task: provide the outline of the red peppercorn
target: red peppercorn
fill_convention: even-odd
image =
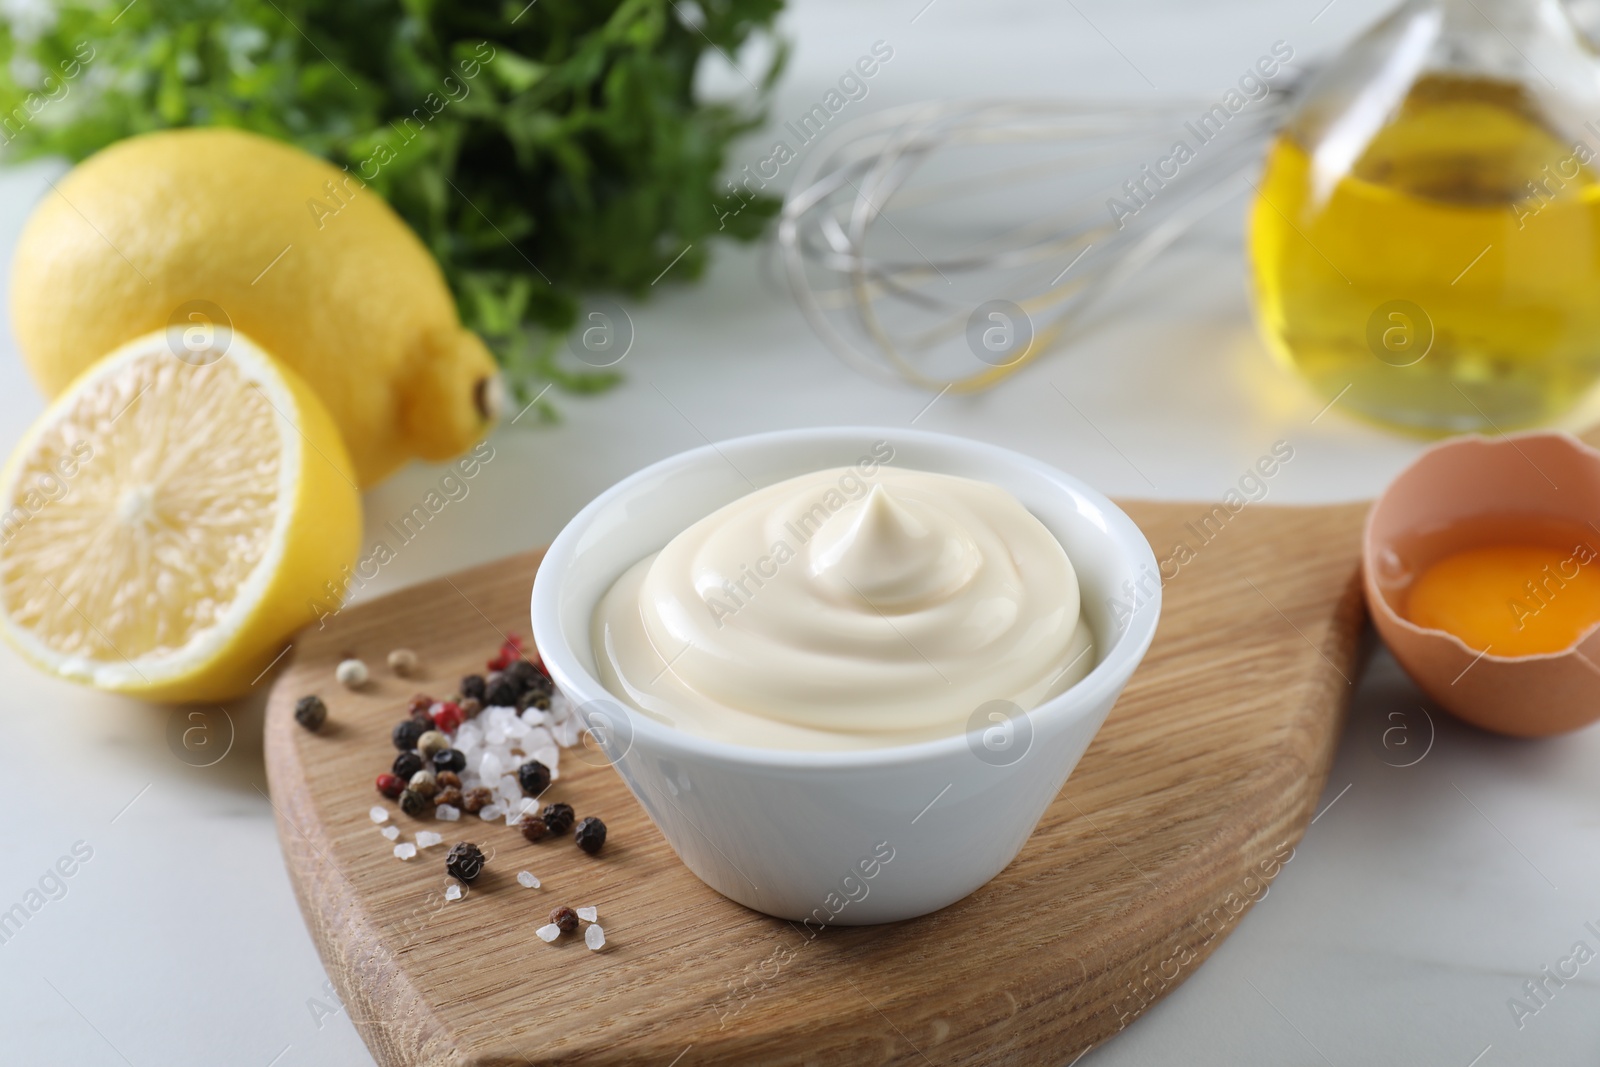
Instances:
[[[494,671],[504,670],[517,660],[522,658],[523,640],[518,634],[509,634],[493,659],[487,662],[488,669]]]
[[[407,784],[400,777],[391,773],[379,774],[376,780],[376,787],[383,796],[390,799],[397,799]]]
[[[432,707],[430,715],[436,728],[447,733],[454,733],[464,720],[463,712],[459,705],[452,702],[443,702]]]

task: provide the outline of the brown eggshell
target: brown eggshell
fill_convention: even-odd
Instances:
[[[1560,653],[1515,657],[1478,653],[1449,633],[1417,626],[1400,615],[1413,574],[1402,561],[1407,541],[1469,519],[1533,515],[1565,520],[1593,530],[1600,525],[1600,452],[1565,433],[1537,432],[1492,438],[1466,437],[1449,440],[1427,450],[1384,491],[1369,513],[1364,542],[1364,582],[1369,609],[1380,634],[1411,678],[1438,704],[1468,722],[1509,736],[1536,737],[1571,731],[1600,719],[1600,623],[1587,630],[1574,646]],[[1600,547],[1600,529],[1589,542]]]

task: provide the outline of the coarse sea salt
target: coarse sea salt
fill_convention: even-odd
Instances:
[[[414,857],[417,853],[417,848],[414,844],[408,843],[401,843],[394,846],[394,855],[401,860],[408,860]]]
[[[585,932],[585,943],[590,950],[598,951],[605,945],[606,941],[603,929],[598,925],[590,925]]]
[[[369,810],[369,816],[374,823],[380,824],[386,822],[390,817],[388,811],[383,807],[374,805]]]
[[[397,840],[401,832],[398,826],[393,825],[383,826],[380,831],[383,836],[391,841]]]
[[[446,899],[452,901],[462,898],[462,891],[460,886],[456,884],[451,884],[446,889],[444,895]]]
[[[495,803],[490,803],[481,808],[479,812],[480,819],[487,822],[497,820],[504,814],[505,810],[503,806]]]
[[[460,810],[454,806],[447,804],[439,804],[435,809],[435,818],[445,821],[457,821],[460,817]]]
[[[525,870],[517,874],[517,881],[523,886],[527,888],[539,888],[541,884],[539,879],[530,872]]]
[[[435,846],[441,843],[444,838],[439,833],[431,831],[423,830],[416,833],[415,838],[417,847],[423,849]]]
[[[598,916],[596,907],[591,906],[577,908],[576,913],[579,919],[588,922],[592,923],[597,921]]]
[[[541,927],[535,931],[536,935],[543,941],[547,943],[553,942],[560,936],[561,932],[560,927],[552,923]]]

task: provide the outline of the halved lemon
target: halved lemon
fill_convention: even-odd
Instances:
[[[60,395],[21,441],[0,478],[0,631],[30,660],[63,677],[154,700],[223,700],[247,691],[285,648],[292,632],[337,608],[361,539],[361,504],[351,460],[329,413],[304,382],[236,331],[224,339],[161,331],[131,342],[91,366]]]

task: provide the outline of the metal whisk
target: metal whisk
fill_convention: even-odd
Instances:
[[[843,128],[802,163],[779,223],[779,247],[792,290],[816,332],[842,359],[872,375],[898,377],[933,390],[977,391],[989,387],[1080,330],[1095,299],[1116,287],[1252,178],[1265,146],[1287,117],[1292,93],[1278,87],[1234,112],[1214,103],[1119,105],[1041,101],[933,103],[885,110]]]

